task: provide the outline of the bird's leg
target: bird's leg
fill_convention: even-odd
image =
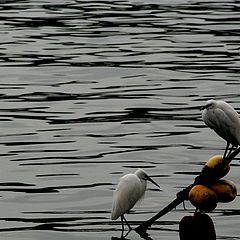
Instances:
[[[127,230],[129,231],[122,237],[125,239],[131,231],[131,229]]]
[[[121,220],[122,228],[122,232],[124,232],[124,218],[122,214],[121,216]]]
[[[233,144],[230,149],[229,150],[229,151],[227,155],[227,158],[235,149],[236,151],[237,146],[236,148]]]
[[[124,233],[123,235],[124,231],[124,219],[122,214],[121,216],[121,221],[122,227],[121,238],[124,238]]]
[[[131,227],[124,216],[125,215],[121,215],[122,230],[121,237],[121,238],[125,238],[129,233],[132,229]],[[125,221],[129,229],[127,233],[124,235],[124,221]]]
[[[230,143],[228,141],[224,152],[223,158],[225,159],[228,155],[227,153],[229,148]]]
[[[123,220],[125,221],[130,231],[132,230],[132,228],[129,224],[125,217],[124,216],[123,214],[122,216]]]

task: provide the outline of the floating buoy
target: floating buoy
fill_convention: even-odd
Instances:
[[[234,200],[237,194],[237,189],[235,185],[232,181],[228,180],[220,179],[209,186],[216,194],[219,202],[230,202]]]
[[[225,160],[222,155],[215,155],[208,160],[203,168],[202,172],[207,171],[205,170],[210,170],[211,172],[212,178],[213,176],[213,174],[216,180],[221,178],[225,176],[230,170],[230,164],[225,165],[224,162]]]
[[[192,187],[192,189],[190,191],[188,196],[189,200],[193,205],[194,206],[201,211],[208,212],[209,212],[215,209],[217,205],[217,196],[215,192],[209,188],[203,185],[199,184]]]
[[[213,222],[211,218],[206,214],[198,213],[196,213],[192,216],[184,216],[181,220],[179,224],[179,232],[180,240],[216,240],[216,234]]]

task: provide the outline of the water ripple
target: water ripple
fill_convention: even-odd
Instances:
[[[141,167],[146,169],[161,186],[162,192],[156,191],[150,184],[144,201],[129,214],[128,219],[134,227],[149,218],[175,198],[176,192],[191,183],[209,157],[214,154],[221,154],[224,150],[224,143],[202,123],[200,108],[208,98],[227,99],[239,112],[239,51],[240,5],[238,1],[186,1],[169,0],[133,1],[85,0],[27,1],[2,0],[0,4],[0,64],[1,68],[0,89],[0,117],[1,179],[0,183],[1,201],[1,234],[3,239],[42,239],[46,238],[61,239],[118,239],[122,223],[110,221],[112,194],[118,180],[122,175]],[[233,202],[219,206],[212,214],[219,239],[239,239],[239,198]],[[179,221],[185,214],[191,214],[194,210],[190,203],[186,210],[178,209],[166,215],[163,221],[158,221],[150,231],[152,239],[162,238],[168,240],[176,239]],[[238,157],[232,165],[228,178],[238,183]],[[137,238],[131,232],[129,239]]]

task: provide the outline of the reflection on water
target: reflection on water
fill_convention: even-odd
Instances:
[[[240,5],[238,1],[144,1],[63,1],[59,0],[54,2],[34,0],[11,1],[5,0],[0,3],[1,16],[0,59],[1,72],[0,85],[1,108],[0,123],[1,172],[0,189],[1,201],[0,230],[3,238],[14,239],[118,239],[121,233],[121,222],[110,220],[112,194],[119,177],[139,167],[145,168],[162,187],[161,193],[148,189],[145,200],[127,217],[134,227],[152,216],[171,201],[179,190],[190,184],[209,156],[223,152],[225,143],[202,124],[199,107],[209,98],[223,99],[229,102],[239,111],[239,43],[239,23]],[[231,203],[219,206],[212,215],[219,239],[239,239],[239,199]],[[188,204],[186,212],[181,206],[158,221],[149,232],[152,239],[178,239],[178,221],[194,209]],[[235,160],[229,178],[239,185],[238,173],[239,161]],[[136,232],[131,232],[126,239],[140,239]]]

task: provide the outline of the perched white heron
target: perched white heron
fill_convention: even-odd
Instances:
[[[160,186],[150,178],[144,170],[140,169],[139,169],[134,173],[127,174],[120,178],[120,180],[113,195],[113,200],[111,216],[112,220],[115,220],[121,217],[122,229],[122,234],[124,230],[124,220],[129,228],[129,232],[132,228],[131,227],[124,216],[124,214],[129,212],[133,207],[137,201],[141,199],[143,197],[146,190],[147,182],[147,180],[151,181],[155,185],[160,188]]]
[[[218,135],[227,141],[227,145],[224,153],[224,157],[225,157],[232,152],[230,151],[235,147],[239,146],[240,144],[240,120],[238,114],[234,108],[232,106],[225,102],[220,100],[215,100],[211,99],[206,102],[206,105],[201,108],[203,110],[202,115],[203,120],[207,126],[214,130]],[[227,152],[231,143],[232,147],[227,155]]]

